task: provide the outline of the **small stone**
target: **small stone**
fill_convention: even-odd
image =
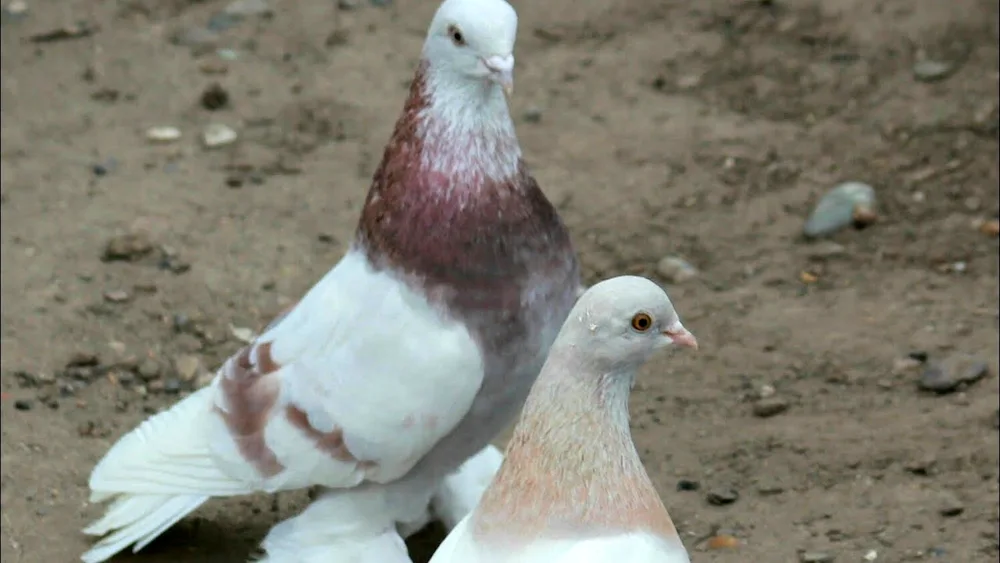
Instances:
[[[775,395],[776,394],[776,390],[772,385],[768,384],[764,384],[759,387],[758,393],[758,399],[766,399]]]
[[[146,130],[146,138],[152,142],[161,143],[166,143],[173,142],[181,138],[182,134],[178,128],[170,126],[154,126]]]
[[[166,393],[175,394],[179,393],[182,387],[181,383],[178,379],[174,378],[170,378],[162,382],[162,391]]]
[[[757,493],[762,496],[774,496],[783,493],[785,489],[780,483],[772,481],[757,484]]]
[[[99,356],[96,354],[88,352],[76,352],[70,357],[65,366],[68,368],[95,367],[99,365],[100,361]]]
[[[800,563],[830,563],[835,560],[835,556],[829,553],[820,551],[808,551],[800,553],[799,558]]]
[[[170,41],[175,45],[205,49],[214,46],[218,39],[218,35],[214,32],[206,28],[198,26],[192,26],[190,27],[185,27],[175,30],[171,36]]]
[[[989,367],[986,362],[976,357],[965,354],[956,354],[939,363],[928,363],[921,374],[918,384],[921,389],[941,394],[953,392],[961,386],[972,384],[989,374]]]
[[[3,11],[5,15],[16,17],[23,17],[28,12],[28,6],[26,2],[22,0],[12,0],[3,7]]]
[[[31,401],[23,399],[14,401],[14,405],[17,410],[23,411],[27,411],[32,409],[33,405]]]
[[[954,68],[952,64],[946,62],[930,60],[923,60],[914,64],[913,69],[914,78],[919,81],[924,82],[933,82],[942,80],[948,77]]]
[[[877,550],[871,549],[865,553],[864,557],[865,561],[872,562],[878,560],[878,554]]]
[[[789,403],[785,399],[778,397],[770,397],[756,401],[752,408],[753,415],[760,418],[769,418],[784,412],[789,409]]]
[[[819,280],[818,276],[808,271],[804,270],[800,272],[799,277],[800,281],[804,284],[814,284]]]
[[[160,364],[155,360],[150,358],[145,358],[138,366],[136,370],[138,376],[143,380],[147,382],[157,378],[160,374],[161,370]]]
[[[229,102],[229,94],[219,83],[213,83],[203,91],[200,100],[202,107],[209,111],[213,111],[221,109],[227,106]]]
[[[841,256],[846,253],[846,249],[843,245],[830,241],[822,241],[810,247],[808,251],[808,259],[815,261],[825,261],[835,257]]]
[[[525,121],[529,123],[539,123],[542,118],[542,109],[536,106],[528,107],[523,116]]]
[[[988,236],[995,237],[1000,236],[1000,220],[996,219],[992,219],[984,222],[980,225],[979,230],[984,234]]]
[[[230,326],[230,331],[233,336],[239,340],[244,343],[252,343],[255,337],[253,332],[251,329],[244,327],[236,327]]]
[[[723,506],[731,504],[737,501],[739,497],[739,493],[735,489],[729,488],[716,488],[709,491],[706,496],[706,500],[710,505],[717,506]]]
[[[180,381],[187,382],[193,381],[203,370],[201,361],[197,356],[191,355],[181,355],[173,358],[173,363],[174,373]]]
[[[963,503],[954,495],[948,492],[944,492],[940,495],[938,512],[944,517],[952,517],[957,516],[963,513],[965,508]]]
[[[700,488],[700,484],[698,481],[687,479],[680,479],[677,483],[677,490],[683,492],[687,492],[696,491]]]
[[[202,140],[205,147],[210,149],[225,146],[233,143],[237,140],[238,136],[235,130],[223,124],[209,124],[204,130],[202,136]]]
[[[136,261],[152,251],[153,246],[148,237],[141,233],[132,233],[113,237],[106,243],[102,259],[105,261]]]
[[[126,302],[130,300],[131,296],[127,291],[120,289],[113,290],[108,290],[103,293],[103,296],[106,301],[113,303],[122,303]]]
[[[224,13],[234,16],[241,17],[264,15],[268,15],[272,13],[271,9],[265,0],[235,0],[224,9]]]
[[[682,283],[691,279],[698,275],[697,269],[682,258],[674,256],[668,256],[660,260],[656,268],[657,273],[670,283]]]
[[[892,374],[897,376],[912,372],[922,366],[925,362],[920,361],[912,357],[906,356],[908,357],[898,358],[893,362]]]
[[[904,464],[904,469],[909,473],[920,476],[930,476],[934,474],[937,463],[936,457],[932,454],[927,454],[919,458],[909,461]]]
[[[855,214],[860,213],[862,219],[870,219],[870,215],[874,213],[875,203],[875,189],[869,185],[858,182],[847,182],[837,186],[825,194],[820,200],[807,220],[804,229],[805,236],[811,238],[827,236],[856,222]]]
[[[358,7],[360,1],[356,0],[338,0],[338,5],[339,9],[346,11],[352,10]]]
[[[740,543],[738,539],[733,536],[725,534],[721,534],[712,537],[707,542],[707,547],[714,550],[721,549],[733,549],[739,547]]]

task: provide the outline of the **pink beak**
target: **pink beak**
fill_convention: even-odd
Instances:
[[[483,64],[491,73],[491,79],[498,83],[509,98],[513,92],[513,77],[514,59],[513,55],[499,56],[501,55],[493,55],[483,59]]]
[[[663,332],[664,335],[671,339],[674,344],[696,350],[698,349],[698,344],[695,336],[678,322]]]

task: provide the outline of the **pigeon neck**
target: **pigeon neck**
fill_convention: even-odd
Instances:
[[[606,373],[594,379],[590,366],[581,364],[579,350],[554,347],[549,359],[568,369],[558,374],[545,369],[533,388],[507,450],[505,461],[477,510],[474,522],[475,530],[487,541],[516,541],[520,539],[555,538],[646,531],[672,540],[676,538],[676,531],[635,449],[629,429],[627,404],[632,378],[628,373]]]
[[[423,142],[420,162],[424,171],[454,177],[477,177],[483,180],[480,184],[509,180],[517,175],[521,153],[504,94],[499,86],[491,81],[471,79],[431,63],[425,58],[419,65],[415,82],[419,91],[411,91],[411,98],[416,95],[424,100],[424,105],[417,115],[417,133]]]

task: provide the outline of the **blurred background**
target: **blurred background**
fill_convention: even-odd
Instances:
[[[663,357],[648,367],[631,398],[634,432],[641,454],[695,560],[719,562],[996,561],[998,536],[998,157],[999,5],[993,0],[548,0],[515,2],[520,18],[513,114],[528,163],[570,227],[589,282],[626,272],[647,275],[665,284],[702,352]],[[78,530],[98,512],[86,504],[88,472],[113,441],[140,420],[203,383],[213,369],[335,264],[351,240],[361,202],[402,103],[436,0],[7,0],[2,13],[2,183],[2,355],[2,561],[30,563],[75,562],[89,541]],[[214,502],[128,562],[243,562],[272,524],[297,512],[307,499],[305,493]],[[411,543],[418,562],[437,544],[441,531],[433,529]]]

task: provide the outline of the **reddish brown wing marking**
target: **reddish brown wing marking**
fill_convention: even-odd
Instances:
[[[279,393],[279,380],[267,376],[281,368],[271,357],[270,343],[248,345],[226,361],[219,382],[226,409],[215,408],[225,422],[242,456],[265,477],[272,477],[285,469],[268,445],[264,433],[272,409],[277,401]],[[254,355],[257,361],[253,362]]]
[[[314,441],[319,449],[337,461],[359,464],[362,468],[366,468],[376,466],[374,462],[359,460],[351,453],[344,441],[342,428],[335,428],[329,432],[322,432],[312,427],[305,412],[293,405],[289,405],[286,409],[286,416],[290,423],[299,429]]]

